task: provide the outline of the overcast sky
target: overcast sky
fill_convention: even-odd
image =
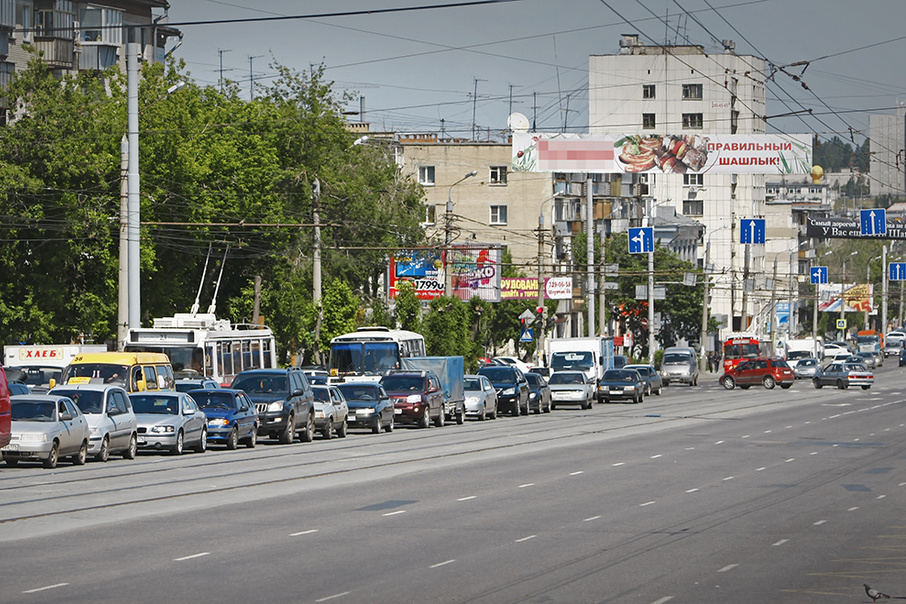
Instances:
[[[868,114],[888,112],[906,97],[906,3],[902,0],[868,0],[844,3],[827,0],[520,0],[491,4],[353,16],[334,16],[250,23],[179,25],[196,21],[308,15],[456,3],[451,0],[172,0],[169,20],[184,32],[183,43],[175,52],[199,84],[217,85],[221,74],[249,94],[250,66],[256,82],[267,83],[274,77],[273,61],[300,71],[323,63],[328,80],[365,98],[365,118],[375,130],[446,132],[450,136],[470,136],[473,120],[483,133],[503,131],[510,108],[537,120],[538,130],[587,131],[587,70],[589,54],[618,54],[620,34],[639,33],[642,43],[699,44],[709,52],[723,52],[719,40],[734,39],[737,53],[760,56],[780,67],[807,60],[808,66],[785,67],[790,74],[799,76],[809,89],[780,72],[768,86],[768,115],[811,108],[815,115],[770,120],[769,131],[810,132],[849,139],[851,127],[859,144],[868,133]],[[357,112],[358,102],[347,108]]]

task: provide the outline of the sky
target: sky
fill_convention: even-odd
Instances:
[[[835,135],[860,144],[868,134],[870,113],[889,113],[906,98],[906,33],[906,3],[902,0],[867,0],[843,3],[826,0],[506,0],[476,4],[473,0],[170,0],[169,22],[185,34],[173,56],[184,61],[192,79],[201,85],[218,85],[222,77],[236,83],[244,95],[251,94],[250,79],[257,85],[272,83],[278,63],[298,72],[321,66],[338,91],[350,91],[355,99],[345,109],[359,112],[359,97],[364,97],[365,119],[373,131],[436,132],[447,136],[470,137],[475,127],[482,139],[499,140],[511,111],[525,114],[539,130],[585,132],[588,128],[588,55],[618,54],[621,34],[638,33],[643,44],[701,44],[709,54],[724,52],[719,40],[734,39],[738,55],[758,55],[779,68],[768,85],[767,114],[773,116],[812,109],[812,113],[769,118],[768,132],[816,133],[825,140]],[[282,17],[299,18],[238,23],[214,23],[222,20]],[[395,12],[372,12],[406,7],[414,10]],[[339,15],[359,10],[372,14]]]

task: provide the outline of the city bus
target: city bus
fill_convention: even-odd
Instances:
[[[275,338],[271,329],[264,326],[232,323],[208,313],[178,313],[171,317],[153,319],[153,327],[130,329],[125,340],[125,351],[136,352],[160,352],[169,356],[176,378],[193,378],[208,377],[227,387],[238,372],[253,368],[277,368]]]
[[[724,342],[723,349],[723,363],[724,371],[729,371],[737,366],[742,360],[747,359],[760,357],[769,355],[769,346],[770,342],[759,340],[757,336],[753,334],[733,334]]]
[[[424,337],[418,333],[402,330],[395,330],[384,327],[360,327],[357,331],[332,338],[330,345],[329,368],[331,381],[338,382],[356,378],[377,379],[388,370],[401,368],[400,358],[427,356]]]

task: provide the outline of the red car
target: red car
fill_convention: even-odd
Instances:
[[[756,358],[742,361],[734,368],[726,372],[720,379],[720,383],[728,390],[734,389],[737,385],[743,389],[747,389],[754,384],[763,384],[765,388],[771,389],[778,385],[785,389],[790,388],[795,381],[795,375],[784,359],[772,358]]]

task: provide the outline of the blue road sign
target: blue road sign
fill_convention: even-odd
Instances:
[[[525,328],[521,330],[520,338],[520,342],[533,342],[533,330],[530,328]]]
[[[642,228],[629,228],[629,253],[636,254],[654,252],[653,232],[653,228],[648,227]]]
[[[816,266],[811,268],[810,275],[810,284],[824,284],[828,283],[828,267],[824,266]]]
[[[889,281],[906,281],[906,262],[893,262],[889,264]]]
[[[864,209],[860,211],[860,234],[864,236],[881,235],[886,234],[886,210],[882,208],[875,208],[873,209]]]
[[[765,219],[743,219],[740,223],[740,244],[764,244],[766,236]]]

